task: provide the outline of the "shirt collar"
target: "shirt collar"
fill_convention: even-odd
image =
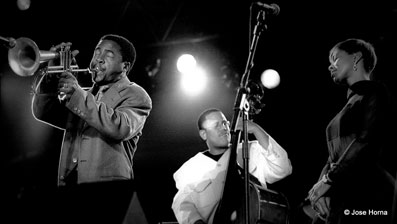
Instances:
[[[350,99],[353,95],[357,94],[362,95],[368,92],[369,91],[373,90],[376,85],[375,81],[367,80],[361,80],[363,81],[359,81],[350,86],[347,92],[347,98]]]

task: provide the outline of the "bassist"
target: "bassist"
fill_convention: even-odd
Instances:
[[[212,224],[216,209],[222,196],[223,185],[225,178],[230,151],[231,137],[229,123],[224,114],[218,109],[208,109],[199,115],[198,124],[199,134],[208,147],[206,151],[200,152],[183,164],[174,174],[174,178],[178,191],[173,199],[172,208],[177,220],[181,224],[194,224],[205,223]],[[257,141],[249,141],[249,171],[260,183],[262,187],[266,188],[266,183],[273,183],[290,175],[292,171],[292,167],[286,151],[267,133],[256,123],[248,121],[248,133],[253,134]],[[237,148],[237,161],[239,165],[243,164],[241,152],[241,144]],[[239,118],[237,128],[242,130],[242,122]]]

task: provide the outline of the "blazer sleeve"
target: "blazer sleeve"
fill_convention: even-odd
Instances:
[[[132,83],[126,87],[119,90],[109,89],[110,93],[106,95],[107,99],[103,102],[95,100],[94,96],[90,93],[81,89],[73,94],[70,100],[66,103],[66,107],[74,113],[79,116],[87,122],[87,124],[95,128],[103,135],[114,141],[127,140],[136,135],[139,135],[152,108],[152,103],[151,99],[144,89],[137,85]]]

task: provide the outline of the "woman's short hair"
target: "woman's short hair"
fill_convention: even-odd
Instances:
[[[363,65],[366,72],[371,73],[374,69],[377,63],[377,58],[373,45],[361,39],[351,38],[346,40],[345,40],[338,43],[332,48],[335,49],[339,49],[344,51],[349,54],[353,54],[359,52],[363,53],[362,54]]]

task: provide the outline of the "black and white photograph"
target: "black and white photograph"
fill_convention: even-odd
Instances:
[[[397,136],[397,1],[335,0],[331,1],[233,0],[1,0],[0,5],[0,103],[1,147],[0,222],[14,224],[26,223],[77,224],[103,223],[116,224],[392,224],[397,223],[397,147],[393,139]]]

